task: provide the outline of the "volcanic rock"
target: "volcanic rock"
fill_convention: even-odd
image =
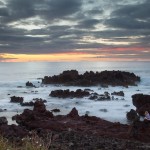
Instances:
[[[79,115],[77,109],[74,107],[71,111],[67,116],[73,118],[79,117]]]
[[[51,111],[56,113],[61,111],[59,110],[61,109],[52,109]]]
[[[118,91],[120,92],[115,92],[111,93],[111,95],[122,96],[124,96],[124,92],[122,91]]]
[[[26,86],[29,87],[35,87],[35,85],[32,85],[34,84],[28,81],[27,83],[26,81]]]
[[[80,89],[78,89],[75,91],[71,91],[68,89],[66,90],[59,90],[51,91],[51,94],[50,92],[49,96],[63,98],[69,98],[67,97],[74,98],[81,98],[87,96],[91,95],[90,94],[89,92],[84,90],[84,91]]]
[[[12,124],[14,125],[8,125],[4,124],[0,126],[0,132],[2,136],[8,138],[8,139],[13,138],[22,138],[28,135],[29,135],[28,131],[25,129],[19,126]]]
[[[50,76],[46,76],[42,79],[42,83],[45,84],[61,84],[77,86],[87,86],[100,85],[104,85],[109,86],[107,85],[120,86],[125,86],[131,85],[131,86],[135,85],[137,84],[135,83],[140,81],[140,77],[137,76],[133,73],[122,71],[106,71],[98,72],[94,73],[93,71],[87,72],[87,71],[83,74],[78,74],[78,71],[74,70],[66,71],[65,71],[59,75]]]
[[[22,106],[34,106],[34,102],[32,101],[28,102],[25,102],[19,104]]]
[[[107,100],[105,101],[111,100],[110,94],[108,92],[104,92],[104,94],[92,93],[90,95],[89,99],[92,100],[103,101]]]
[[[8,122],[6,117],[0,117],[0,126],[4,124],[4,125],[8,124]]]
[[[126,116],[128,120],[132,121],[136,119],[137,117],[138,119],[138,115],[136,111],[132,109],[131,109],[129,113],[128,111]]]
[[[132,95],[132,101],[134,106],[138,109],[146,104],[150,104],[150,95],[138,94],[134,94],[136,95]]]
[[[23,97],[19,97],[14,96],[10,97],[11,99],[10,103],[11,102],[16,103],[22,103],[23,101]]]

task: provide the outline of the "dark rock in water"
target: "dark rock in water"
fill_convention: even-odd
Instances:
[[[133,104],[136,108],[140,108],[142,106],[146,104],[149,104],[150,102],[150,95],[138,94],[134,94],[136,95],[132,95],[132,100]]]
[[[73,118],[79,117],[79,115],[77,109],[74,107],[71,111],[67,116]]]
[[[34,103],[34,107],[33,111],[41,112],[41,113],[46,111],[46,107],[42,101],[37,101]]]
[[[34,84],[28,81],[27,83],[26,81],[26,86],[29,87],[35,87],[35,85],[32,85]]]
[[[108,87],[108,85],[117,86],[125,86],[125,87],[129,85],[134,86],[137,84],[135,83],[140,81],[140,77],[137,76],[133,73],[122,71],[106,71],[98,72],[94,73],[93,71],[87,72],[86,72],[83,74],[78,74],[78,71],[74,70],[67,71],[65,71],[59,75],[50,76],[46,76],[42,79],[42,83],[45,84],[61,84],[77,86],[85,86],[102,85],[100,86],[105,85],[105,87]]]
[[[122,96],[124,96],[124,92],[122,91],[118,91],[120,92],[115,92],[111,93],[111,95]]]
[[[27,128],[31,129],[35,128],[32,126],[37,126],[38,129],[40,127],[38,126],[43,126],[45,125],[45,121],[43,120],[47,120],[49,118],[53,118],[53,114],[50,111],[46,110],[46,107],[42,101],[36,101],[34,104],[34,106],[33,111],[28,109],[25,109],[23,113],[20,115],[13,116],[13,119],[16,120],[17,123],[22,126],[26,126]]]
[[[137,117],[138,119],[138,115],[136,111],[132,109],[131,108],[130,112],[128,112],[126,116],[128,120],[132,121],[136,119]]]
[[[23,97],[19,97],[14,96],[10,97],[11,99],[10,103],[11,102],[16,103],[22,103],[23,101]]]
[[[34,102],[32,101],[28,102],[25,102],[19,104],[22,106],[34,106]]]
[[[150,113],[150,95],[138,94],[136,94],[132,96],[132,102],[135,107],[136,107],[137,111],[140,115],[144,116],[144,112],[147,111],[149,111]]]
[[[17,86],[17,88],[22,88],[22,86]]]
[[[33,98],[33,101],[40,101],[44,103],[48,102],[47,101],[41,98]]]
[[[92,95],[88,98],[91,100],[97,100],[98,98],[98,96],[96,95]]]
[[[107,100],[105,101],[111,100],[110,94],[108,92],[104,92],[104,94],[92,93],[90,95],[89,99],[92,100],[103,101]]]
[[[71,91],[68,89],[66,90],[59,90],[51,91],[50,95],[48,96],[63,98],[69,98],[67,97],[74,98],[81,98],[87,96],[91,95],[90,94],[89,92],[84,90],[84,91],[80,89],[78,89],[75,91]]]
[[[0,117],[0,126],[3,125],[7,125],[8,123],[7,118],[5,117]]]
[[[0,109],[0,113],[1,112],[7,111],[7,109]]]
[[[60,111],[60,109],[52,109],[51,111],[55,113],[61,112]]]
[[[23,102],[19,104],[22,106],[34,106],[36,101],[39,102],[44,103],[48,102],[47,101],[40,98],[34,98],[33,101],[27,102]]]

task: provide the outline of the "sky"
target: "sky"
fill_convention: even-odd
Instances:
[[[61,62],[62,61],[150,61],[150,0],[0,0],[0,62],[15,62],[38,61],[48,61],[52,62],[57,61]]]

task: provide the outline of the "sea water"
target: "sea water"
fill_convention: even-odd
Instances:
[[[24,63],[0,63],[0,109],[6,109],[6,111],[0,112],[0,116],[5,116],[9,119],[9,124],[15,123],[11,119],[12,116],[18,113],[20,113],[26,108],[32,109],[32,107],[23,107],[18,104],[10,103],[10,97],[15,96],[24,97],[24,101],[27,102],[31,101],[34,98],[41,98],[47,100],[46,106],[48,110],[53,110],[51,109],[58,108],[61,112],[58,114],[66,114],[70,112],[73,107],[76,107],[80,115],[87,114],[91,116],[96,116],[110,121],[115,122],[127,123],[126,114],[131,109],[135,109],[132,103],[132,95],[137,93],[150,94],[150,62],[28,62]],[[141,77],[141,82],[136,86],[130,86],[127,88],[119,86],[115,87],[109,86],[108,88],[104,88],[97,86],[88,87],[95,92],[102,95],[106,91],[110,93],[115,92],[122,91],[125,93],[125,97],[114,96],[118,100],[104,101],[99,101],[89,100],[88,97],[82,98],[72,98],[74,99],[66,98],[67,99],[49,97],[49,95],[52,90],[65,89],[69,89],[74,91],[77,89],[83,89],[88,88],[86,87],[80,87],[68,86],[70,87],[59,85],[61,86],[55,85],[42,85],[41,80],[44,76],[48,76],[57,75],[61,73],[65,70],[71,70],[75,69],[81,74],[87,71],[92,71],[97,72],[95,71],[114,70],[118,70],[132,72]],[[25,84],[28,80],[38,87],[36,88],[30,88],[25,86]],[[105,108],[106,112],[101,111]]]

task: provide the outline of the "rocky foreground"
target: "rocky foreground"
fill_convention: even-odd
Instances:
[[[42,83],[45,84],[60,84],[76,86],[90,86],[97,85],[106,86],[110,85],[115,86],[124,86],[126,87],[130,85],[132,86],[136,85],[137,84],[135,83],[140,81],[140,77],[137,76],[133,73],[122,71],[106,71],[98,72],[94,73],[93,71],[87,72],[86,72],[83,74],[79,74],[78,71],[74,70],[67,70],[69,71],[64,71],[59,75],[50,76],[46,76],[42,79]]]
[[[136,150],[137,149],[142,150],[150,149],[149,140],[150,142],[150,125],[144,122],[139,121],[136,128],[133,124],[129,125],[120,124],[119,122],[115,123],[110,122],[94,116],[90,116],[86,115],[82,116],[79,116],[78,111],[74,107],[69,114],[65,115],[60,115],[54,116],[52,112],[48,111],[43,101],[37,100],[34,104],[33,110],[25,109],[23,113],[19,115],[14,116],[13,118],[19,125],[7,125],[7,121],[5,117],[0,118],[0,133],[5,137],[11,139],[15,139],[20,140],[24,137],[28,135],[29,137],[32,130],[36,131],[39,136],[46,138],[46,135],[50,134],[51,136],[49,140],[51,140],[50,149],[59,149],[66,150],[75,149],[73,150],[80,149],[85,150],[96,149],[94,150],[100,149],[117,150],[132,149]]]

